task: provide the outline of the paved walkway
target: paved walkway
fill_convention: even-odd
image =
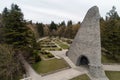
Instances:
[[[76,68],[75,64],[67,57],[63,57],[65,61],[69,64],[71,68]]]
[[[33,80],[68,80],[79,75],[86,74],[84,73],[88,74],[88,70],[82,67],[76,67],[69,58],[65,56],[65,51],[61,51],[63,52],[59,51],[61,52],[55,51],[54,50],[53,54],[60,57],[60,58],[64,58],[69,64],[72,68],[57,72],[49,75],[43,76],[40,75],[35,72],[31,67],[24,59],[21,55],[20,58],[22,62],[23,63],[25,68],[27,72],[30,76],[32,79]],[[120,65],[103,65],[104,70],[113,71],[120,71]]]
[[[49,37],[42,37],[44,38],[40,38],[36,41],[38,42],[47,38]]]
[[[50,42],[54,43],[58,48],[61,48],[56,42],[52,41]]]
[[[66,51],[69,51],[67,50],[64,50],[60,51],[50,51],[56,58],[60,59],[64,57],[65,55],[66,57]]]
[[[27,73],[27,75],[29,75],[32,79],[33,80],[41,80],[41,75],[37,74],[32,68],[25,60],[22,55],[19,55],[19,60],[20,58],[21,62],[23,65]]]
[[[59,59],[62,58],[69,64],[71,68],[76,68],[75,64],[66,56],[66,52],[69,50],[64,50],[60,51],[50,51],[55,57]]]
[[[85,73],[86,72],[81,72],[73,68],[68,69],[54,73],[49,75],[43,76],[40,75],[35,72],[31,67],[24,59],[20,54],[20,58],[22,62],[23,63],[26,70],[29,75],[32,79],[33,80],[68,80],[72,78]]]
[[[120,65],[103,65],[103,69],[109,71],[120,71]]]
[[[62,42],[62,43],[67,45],[69,46],[71,45],[66,42],[63,42],[61,39],[60,42]]]
[[[83,72],[81,72],[77,70],[71,68],[71,69],[64,70],[59,72],[55,73],[42,77],[42,80],[68,80],[74,77],[85,73]]]

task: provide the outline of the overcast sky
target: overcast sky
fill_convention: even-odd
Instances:
[[[110,11],[109,10],[112,8],[113,4],[117,9],[116,9],[119,15],[120,15],[120,0],[0,0],[0,14],[3,11],[4,7],[8,7],[9,8],[12,3],[18,4],[18,5],[22,10],[22,11],[24,14],[24,18],[28,20],[33,20],[35,22],[39,21],[37,22],[50,23],[52,21],[56,22],[57,23],[58,23],[64,20],[65,21],[72,20],[74,22],[82,21],[88,9],[93,6],[96,5],[99,7],[100,13],[102,17],[105,17],[106,13]]]

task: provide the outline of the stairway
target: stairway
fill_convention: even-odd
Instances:
[[[64,57],[63,57],[65,61],[69,64],[71,68],[76,68],[76,65],[66,56]]]

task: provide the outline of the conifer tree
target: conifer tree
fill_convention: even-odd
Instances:
[[[4,25],[3,24],[4,32],[4,41],[8,44],[13,45],[14,48],[24,48],[32,46],[32,43],[31,43],[33,40],[34,36],[30,30],[29,30],[27,26],[26,28],[26,22],[24,21],[23,14],[21,11],[21,10],[16,4],[12,4],[11,7],[11,8],[9,11],[6,7],[3,11],[2,14],[2,21]]]

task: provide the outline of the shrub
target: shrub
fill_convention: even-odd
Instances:
[[[35,62],[37,62],[41,61],[41,57],[38,55],[36,55],[35,58]]]
[[[54,57],[50,52],[47,56],[50,58]]]
[[[62,49],[63,48],[59,48],[60,52]]]
[[[39,51],[38,50],[34,50],[33,53],[35,60],[34,58],[35,62],[37,62],[41,61],[41,57],[39,55]]]

